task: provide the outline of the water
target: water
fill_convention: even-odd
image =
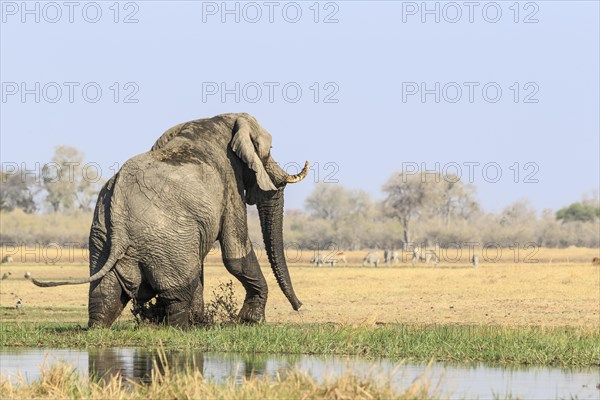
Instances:
[[[407,387],[422,375],[435,387],[439,382],[440,396],[454,398],[503,398],[509,396],[532,399],[572,398],[585,399],[600,399],[600,390],[595,387],[600,383],[600,368],[565,369],[540,367],[502,367],[479,364],[456,364],[434,363],[429,368],[423,363],[400,363],[385,359],[365,359],[360,357],[265,354],[243,354],[188,351],[184,352],[167,351],[166,360],[172,369],[191,367],[200,370],[207,379],[216,382],[228,382],[232,379],[237,383],[242,383],[244,379],[253,376],[273,377],[297,370],[307,373],[319,382],[349,373],[364,377],[369,376],[384,379],[391,378],[392,386],[399,391]],[[40,376],[40,366],[48,366],[59,361],[64,361],[76,367],[83,376],[110,377],[118,372],[125,378],[140,382],[148,382],[159,358],[157,352],[136,348],[116,348],[81,350],[0,348],[0,373],[16,382],[18,370],[26,382],[32,382]]]

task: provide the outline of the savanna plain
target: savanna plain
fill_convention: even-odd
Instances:
[[[502,257],[495,262],[481,261],[477,267],[472,266],[464,255],[458,262],[412,263],[406,259],[394,265],[362,266],[361,261],[367,251],[347,252],[348,265],[314,266],[308,262],[312,255],[309,250],[291,258],[290,271],[298,296],[304,304],[300,312],[293,311],[280,291],[270,270],[263,268],[270,289],[265,324],[250,326],[227,323],[181,331],[173,328],[136,323],[129,305],[112,328],[87,330],[87,285],[38,288],[23,276],[28,272],[37,279],[77,279],[89,275],[84,253],[47,265],[40,254],[14,255],[14,263],[0,265],[0,275],[11,274],[0,282],[1,347],[51,348],[136,347],[253,353],[342,354],[402,360],[464,362],[481,362],[504,365],[539,365],[569,367],[600,367],[600,268],[590,261],[599,254],[597,249],[571,248],[566,249],[540,249],[529,263],[509,249],[502,249]],[[273,383],[253,378],[245,385],[219,385],[204,381],[196,372],[167,376],[154,376],[152,384],[125,389],[117,377],[109,381],[98,382],[78,380],[67,366],[59,366],[45,372],[36,384],[18,386],[4,379],[0,386],[0,396],[14,398],[51,397],[194,398],[254,398],[258,397],[355,398],[424,398],[435,397],[426,383],[415,384],[402,393],[348,376],[334,382],[318,383],[301,374],[291,374]],[[205,302],[226,283],[233,280],[233,300],[240,307],[244,290],[223,267],[218,252],[211,252],[205,267]],[[269,265],[262,254],[261,265]]]

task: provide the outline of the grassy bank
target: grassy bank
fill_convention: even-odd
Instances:
[[[292,324],[249,326],[236,325],[208,328],[197,328],[184,331],[166,327],[136,327],[134,323],[120,322],[111,329],[87,330],[79,324],[61,323],[31,323],[1,324],[2,346],[58,348],[120,347],[124,346],[154,348],[162,344],[166,348],[253,353],[342,354],[429,361],[433,358],[440,361],[465,362],[476,361],[511,365],[524,364],[568,366],[585,366],[600,365],[600,334],[597,329],[579,328],[508,327],[492,326],[436,325],[427,326],[394,324],[381,326],[354,326],[327,324],[296,325]]]

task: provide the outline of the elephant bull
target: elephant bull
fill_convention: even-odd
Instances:
[[[105,185],[99,195],[90,232],[90,278],[68,282],[32,282],[41,287],[89,283],[89,327],[108,327],[116,320],[129,300],[144,302],[156,296],[164,310],[168,324],[183,327],[203,319],[203,260],[217,239],[221,245],[223,262],[228,271],[241,282],[247,293],[239,317],[242,322],[259,322],[264,320],[268,289],[248,235],[246,204],[257,205],[267,255],[278,284],[295,311],[303,305],[295,294],[284,256],[282,227],[285,185],[303,180],[308,171],[308,162],[298,175],[290,175],[280,168],[270,155],[272,136],[249,114],[225,114],[180,124],[168,130],[159,138],[150,151],[131,158]]]

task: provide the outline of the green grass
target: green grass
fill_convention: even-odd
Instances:
[[[26,311],[15,310],[14,307],[0,307],[0,321],[4,324],[30,322],[44,323],[45,322],[66,322],[75,323],[87,320],[87,309],[83,307],[28,307]]]
[[[329,324],[313,325],[288,324],[282,325],[267,324],[256,326],[235,325],[207,328],[195,328],[184,331],[168,327],[143,326],[139,328],[132,322],[121,322],[109,329],[88,330],[79,324],[63,322],[46,322],[42,323],[23,322],[19,323],[2,323],[0,328],[1,346],[14,347],[75,348],[108,347],[138,347],[155,348],[161,345],[167,348],[230,352],[257,353],[318,354],[342,354],[428,361],[432,359],[453,362],[484,362],[511,365],[600,366],[600,333],[595,329],[447,325],[420,326],[400,324],[370,327],[361,326],[355,327]]]

